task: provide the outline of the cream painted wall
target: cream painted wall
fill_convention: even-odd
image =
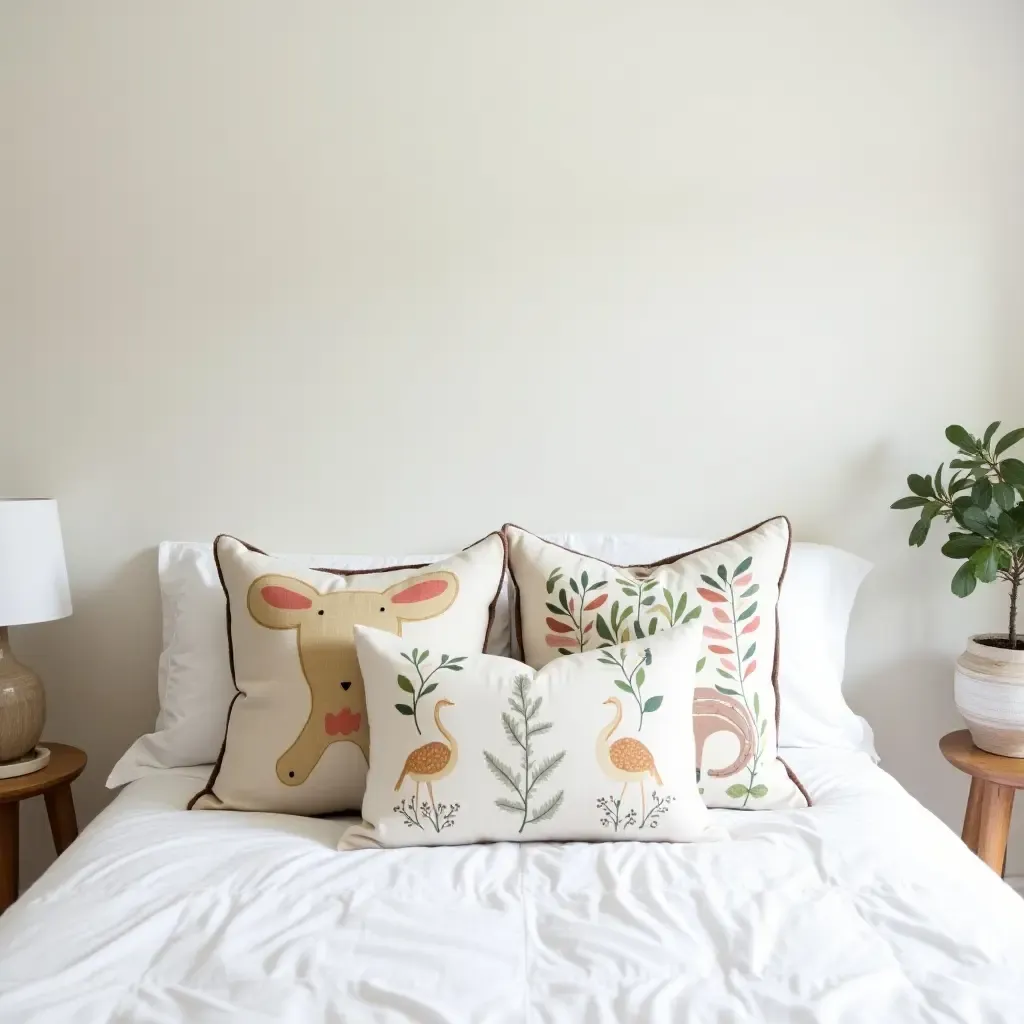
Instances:
[[[363,551],[453,547],[510,518],[539,530],[574,527],[717,536],[779,511],[791,515],[799,538],[840,544],[877,562],[855,614],[849,649],[849,700],[873,721],[886,768],[953,825],[961,813],[967,786],[938,756],[935,739],[959,721],[951,704],[950,664],[969,630],[1002,625],[1002,600],[991,592],[961,604],[948,593],[949,562],[905,547],[910,518],[886,511],[908,471],[932,468],[945,453],[940,431],[953,418],[977,429],[996,416],[1023,422],[1024,234],[1024,7],[1015,1],[872,0],[862,3],[517,3],[182,2],[0,3],[0,432],[0,487],[9,494],[59,497],[76,609],[71,620],[17,630],[14,644],[47,680],[50,736],[86,747],[91,763],[76,792],[83,820],[110,800],[101,783],[116,757],[153,722],[159,621],[154,548],[161,538],[206,538],[227,529],[270,548]],[[51,860],[41,806],[25,811],[25,879]],[[1024,872],[1024,841],[1016,844],[1009,869]]]

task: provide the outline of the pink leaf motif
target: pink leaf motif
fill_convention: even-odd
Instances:
[[[574,638],[564,635],[554,635],[550,634],[545,637],[546,646],[557,648],[563,648],[578,647],[578,641]]]
[[[713,639],[729,639],[730,634],[724,631],[706,625],[703,629],[703,636]]]
[[[731,624],[732,620],[728,613],[722,608],[717,607],[713,609],[714,616],[719,622]]]
[[[746,573],[738,579],[733,582],[733,587],[746,587],[751,581],[753,577],[751,573]]]
[[[575,598],[570,596],[569,603],[569,608],[570,612],[574,612],[575,608]]]
[[[747,634],[755,631],[760,625],[760,616],[755,616],[741,631],[741,635]]]
[[[608,600],[608,594],[605,592],[587,603],[584,607],[584,611],[590,611],[595,610],[603,605]]]
[[[745,669],[743,676],[745,681],[755,669],[757,664],[756,660],[752,660]]]
[[[736,666],[731,660],[723,658],[722,661],[722,666],[727,669],[731,671],[736,671]]]
[[[731,648],[720,645],[709,645],[708,650],[712,653],[720,655],[730,655],[734,653],[733,649]]]
[[[697,588],[697,593],[706,600],[713,603],[725,602],[727,599],[724,594],[705,588]]]
[[[571,631],[573,627],[570,625],[559,621],[551,617],[547,617],[545,621],[550,630],[556,633],[567,633]]]
[[[590,632],[593,626],[593,621],[587,623],[584,629],[584,633],[586,633]]]

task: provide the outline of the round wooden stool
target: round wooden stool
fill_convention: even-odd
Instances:
[[[974,745],[967,729],[948,734],[940,740],[940,750],[950,763],[972,777],[962,834],[964,843],[996,872],[1003,874],[1007,840],[1015,791],[1024,787],[1024,759],[1012,758],[986,752]]]
[[[59,856],[77,836],[78,830],[70,784],[82,773],[87,761],[85,753],[77,748],[58,743],[44,742],[52,753],[47,767],[30,774],[0,781],[0,914],[18,897],[19,819],[19,802],[40,795],[44,797],[54,844]]]

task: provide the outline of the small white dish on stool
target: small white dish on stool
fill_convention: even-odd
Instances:
[[[30,774],[45,768],[50,760],[51,752],[47,747],[36,746],[32,751],[20,758],[7,762],[0,762],[0,780],[18,777]]]

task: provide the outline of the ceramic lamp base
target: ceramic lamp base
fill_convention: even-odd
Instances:
[[[51,753],[47,747],[35,747],[31,752],[13,761],[0,762],[0,780],[13,778],[27,775],[45,768],[49,764]]]
[[[34,673],[15,659],[10,647],[7,628],[3,626],[0,630],[0,764],[20,759],[35,748],[41,735],[45,718],[45,696],[42,684]]]

